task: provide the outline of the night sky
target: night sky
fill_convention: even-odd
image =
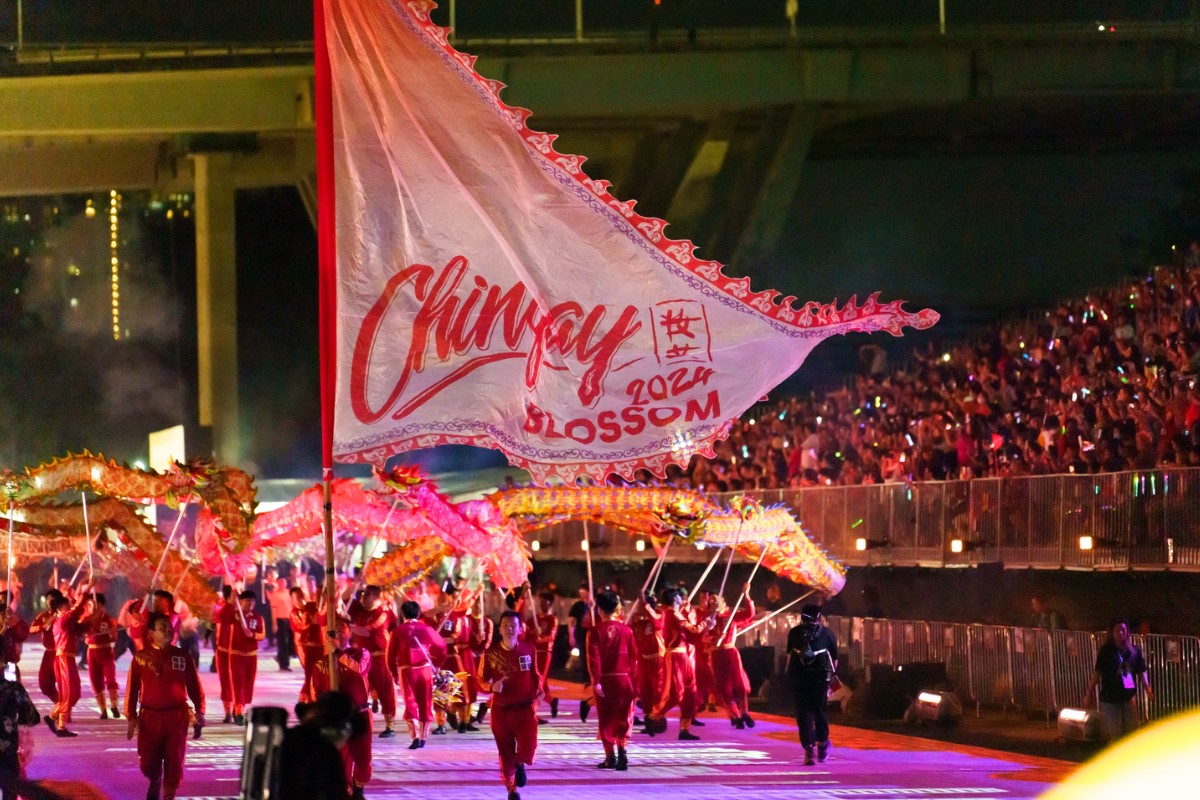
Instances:
[[[1200,234],[1196,210],[1200,154],[1194,147],[1158,151],[827,159],[808,162],[774,263],[752,277],[756,286],[821,301],[875,292],[938,308],[946,320],[937,330],[905,338],[908,345],[965,333],[967,324],[1008,312],[1023,312],[1149,267]],[[143,296],[139,342],[115,346],[103,340],[103,315],[89,328],[62,311],[60,279],[10,259],[0,263],[0,291],[25,288],[18,307],[10,293],[0,304],[0,435],[5,438],[0,465],[18,467],[86,446],[129,461],[141,456],[146,433],[195,413],[194,259],[191,223],[177,217],[168,225],[160,214],[131,215]],[[315,236],[294,188],[283,187],[238,195],[239,358],[245,467],[263,477],[319,476],[319,430],[316,331],[317,306]],[[133,40],[167,27],[179,38],[220,38],[295,39],[312,29],[297,3],[193,3],[182,0],[119,4],[94,0],[68,18],[60,10],[68,4],[26,0],[27,40],[82,39],[84,30],[98,30],[97,38]],[[789,388],[835,379],[854,366],[853,341],[823,344]],[[67,198],[51,238],[56,259],[88,230],[81,220],[83,198]],[[460,449],[426,464],[435,470],[473,466]],[[1061,3],[1082,17],[1120,7],[1121,3]],[[1124,4],[1143,12],[1150,6],[1186,16],[1188,2]],[[883,13],[899,3],[855,3],[856,14]],[[499,24],[477,6],[480,29]],[[12,20],[0,19],[0,39],[11,39]],[[482,452],[481,464],[499,464],[498,456]],[[643,3],[625,3],[632,18]],[[460,20],[472,4],[459,0]]]

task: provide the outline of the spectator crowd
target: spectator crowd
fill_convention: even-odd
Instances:
[[[875,344],[861,350],[865,369],[848,386],[821,396],[792,397],[758,407],[738,421],[710,459],[699,456],[672,478],[708,492],[1071,473],[1084,474],[1200,464],[1200,246],[1194,242],[1180,265],[1156,268],[1150,275],[1061,304],[1031,320],[1016,320],[992,326],[980,340],[939,350],[930,345],[913,354],[909,368],[888,371],[886,355]]]

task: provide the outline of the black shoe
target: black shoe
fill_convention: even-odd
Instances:
[[[741,718],[741,720],[744,724],[746,728],[754,728],[756,724],[754,720],[750,716],[748,713],[744,713]]]
[[[817,758],[818,762],[824,763],[827,759],[830,748],[830,743],[827,739],[826,741],[817,743]]]
[[[66,738],[77,737],[78,734],[63,727],[58,727],[55,732],[58,737],[62,738]]]
[[[425,747],[426,745],[426,740],[423,738],[418,740],[419,744],[419,749]]]
[[[598,769],[615,769],[616,765],[616,760],[612,757],[606,757],[603,761],[596,765]]]
[[[374,699],[371,705],[373,713],[378,713],[380,708],[378,699]]]
[[[804,766],[811,766],[815,764],[814,751],[812,747],[805,747],[805,753]]]
[[[474,721],[478,723],[482,722],[487,712],[488,707],[486,702],[480,702],[478,710]]]
[[[111,717],[114,719],[120,719],[121,715],[118,709],[115,706],[110,712]]]
[[[507,796],[507,800],[520,800],[520,794],[516,791],[510,791]]]
[[[408,749],[412,750],[419,749],[420,745],[420,739],[413,739],[409,745]]]
[[[245,716],[242,714],[235,714],[233,720],[234,724],[240,727],[244,727],[246,723]]]
[[[447,730],[445,726],[441,725],[437,725],[431,732],[432,735],[443,735],[447,734]]]
[[[536,721],[538,725],[543,725],[548,724],[548,720],[545,719],[540,717],[536,717]]]
[[[57,732],[58,728],[56,722],[51,716],[48,715],[43,718],[49,728],[53,732]]]
[[[582,722],[586,723],[590,712],[590,704],[587,700],[583,700],[580,704],[579,716]]]
[[[146,800],[160,800],[161,794],[161,789],[159,785],[151,783],[147,791]]]
[[[646,723],[639,717],[635,716],[633,719],[632,724],[634,726],[642,726]]]
[[[617,754],[615,770],[618,771],[628,771],[628,766],[627,753],[623,750],[619,750]]]
[[[467,732],[476,732],[480,729],[469,722],[464,724],[464,730]]]
[[[392,738],[396,736],[395,731],[389,727],[385,727],[385,729],[379,733],[379,738]]]
[[[108,713],[106,709],[102,709],[99,716],[99,720],[107,720],[109,717]]]
[[[556,697],[549,700],[550,709],[552,718],[556,718],[558,714],[559,699]]]
[[[740,718],[734,718],[730,720],[732,725],[736,730],[741,730],[745,729],[745,725],[744,721]]]
[[[691,741],[695,741],[700,739],[700,737],[696,735],[691,733],[687,730],[681,730],[678,736],[678,740]]]
[[[226,713],[222,721],[223,724],[233,724],[234,720],[232,714]]]
[[[291,666],[280,666],[278,671],[285,672],[290,672],[292,671],[290,667]]]
[[[351,800],[365,800],[364,787],[356,784],[353,788],[351,796]]]
[[[523,788],[527,783],[527,777],[524,764],[519,763],[516,765],[515,776],[515,785],[519,788]]]
[[[210,664],[209,671],[213,673],[217,672],[217,666],[214,658],[214,660],[210,662]]]
[[[699,719],[693,719],[691,725],[697,727],[705,727],[705,723]]]
[[[461,734],[467,732],[467,727],[466,723],[460,723],[455,727],[456,732]]]

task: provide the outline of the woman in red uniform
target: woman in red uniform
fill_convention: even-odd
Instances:
[[[605,758],[598,768],[625,771],[628,767],[626,748],[632,721],[633,704],[635,698],[633,674],[638,660],[638,649],[632,629],[624,623],[613,619],[621,601],[612,591],[602,591],[596,594],[596,604],[601,620],[587,633],[587,653],[589,673],[592,678],[598,713],[598,737],[604,746]]]
[[[749,682],[736,646],[736,640],[739,630],[752,622],[755,615],[755,607],[749,595],[749,582],[742,587],[742,599],[735,616],[726,605],[723,598],[717,598],[714,630],[715,646],[711,652],[711,660],[714,690],[719,700],[726,710],[732,725],[738,729],[756,726],[748,711]]]
[[[290,590],[292,603],[291,626],[295,640],[297,654],[304,671],[304,681],[300,693],[299,702],[306,703],[315,701],[316,695],[312,690],[312,676],[315,665],[321,660],[324,653],[323,641],[324,635],[322,617],[319,613],[317,604],[306,599],[303,589],[295,585]]]
[[[491,694],[490,724],[498,749],[502,778],[508,791],[508,800],[521,800],[517,789],[526,785],[525,765],[533,765],[537,743],[537,726],[535,709],[541,698],[540,680],[535,665],[535,644],[521,639],[521,618],[515,611],[504,611],[499,620],[500,641],[486,651],[478,667],[477,677],[481,688]]]
[[[91,586],[80,587],[77,599],[73,605],[66,597],[55,598],[52,608],[55,614],[52,629],[55,650],[54,673],[58,700],[46,719],[49,727],[60,737],[72,737],[78,735],[66,728],[71,719],[71,712],[80,699],[81,685],[76,658],[78,637],[85,631],[81,619],[87,594]]]
[[[331,642],[328,651],[336,657],[340,690],[349,697],[358,717],[353,726],[353,732],[342,751],[347,780],[352,786],[352,800],[363,800],[365,784],[371,779],[372,746],[371,742],[372,720],[368,697],[368,676],[372,658],[365,649],[351,645],[350,620],[341,617],[337,621],[337,634],[336,649]],[[315,698],[331,689],[328,658],[317,658],[312,673],[312,689]]]
[[[373,662],[368,677],[369,688],[377,694],[383,712],[385,727],[379,735],[381,739],[395,736],[393,722],[396,711],[396,696],[395,687],[387,663],[387,654],[389,643],[389,610],[383,603],[381,587],[367,584],[362,593],[361,600],[352,601],[348,609],[354,644],[368,651]]]
[[[108,719],[108,706],[104,692],[107,688],[113,718],[120,717],[114,653],[117,630],[116,621],[106,613],[104,595],[97,593],[86,601],[84,613],[85,637],[87,645],[87,666],[90,682],[100,710],[100,719]]]
[[[445,643],[435,630],[421,619],[421,609],[415,601],[407,600],[401,606],[402,621],[393,632],[390,651],[391,669],[402,690],[405,704],[404,718],[408,724],[411,738],[409,749],[417,749],[425,746],[433,716],[433,673],[445,657]]]
[[[149,780],[148,800],[164,800],[174,800],[183,772],[190,712],[187,704],[190,699],[195,716],[195,739],[204,725],[205,701],[195,664],[187,652],[171,643],[174,633],[170,617],[154,611],[147,620],[147,644],[134,655],[127,684],[126,713],[128,718],[127,739],[136,736],[141,771]]]
[[[244,590],[238,597],[238,605],[226,604],[220,612],[220,623],[227,627],[229,644],[228,664],[233,694],[233,722],[238,725],[245,725],[245,709],[252,702],[257,669],[259,643],[265,638],[265,624],[262,616],[253,611],[257,596],[252,590]]]

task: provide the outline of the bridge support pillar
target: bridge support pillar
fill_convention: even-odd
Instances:
[[[803,165],[815,133],[818,111],[815,107],[796,105],[791,110],[786,124],[731,259],[731,264],[741,274],[770,261],[784,227],[798,188]]]
[[[198,420],[200,425],[211,428],[214,457],[222,464],[237,465],[241,454],[238,409],[237,311],[235,219],[235,186],[233,178],[233,155],[229,153],[194,153],[196,236],[198,376]]]

